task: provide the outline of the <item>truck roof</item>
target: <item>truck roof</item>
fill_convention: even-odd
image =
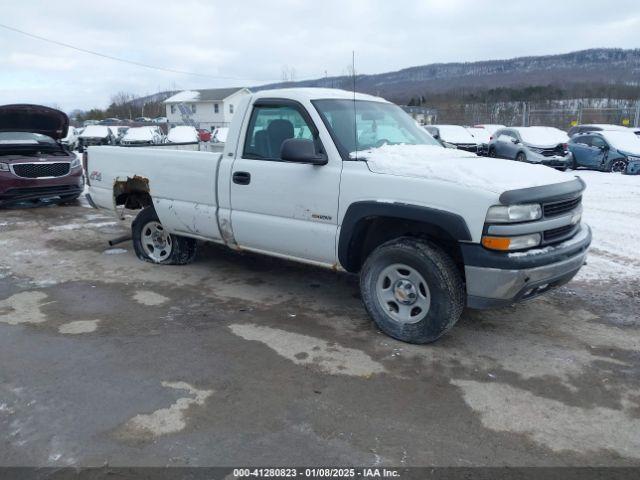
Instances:
[[[252,94],[255,99],[264,98],[285,98],[300,101],[304,101],[326,99],[354,99],[354,92],[340,89],[324,88],[284,88],[282,89],[275,89],[258,91]],[[365,100],[389,103],[383,98],[361,93],[355,93],[355,100]]]

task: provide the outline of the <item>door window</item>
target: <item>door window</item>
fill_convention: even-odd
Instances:
[[[274,160],[281,160],[281,146],[286,139],[297,138],[313,140],[313,130],[296,107],[285,105],[270,105],[268,106],[256,106],[253,110],[246,136],[243,157],[248,158]]]
[[[601,137],[597,136],[593,136],[592,138],[591,136],[591,146],[599,148],[603,148],[607,145],[605,141]]]

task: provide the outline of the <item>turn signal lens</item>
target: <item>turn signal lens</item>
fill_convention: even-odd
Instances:
[[[509,250],[510,238],[506,237],[494,237],[486,236],[482,238],[482,245],[486,248],[494,250],[501,250],[505,251]]]
[[[504,237],[484,236],[482,239],[482,245],[486,248],[501,251],[510,251],[521,250],[538,246],[541,241],[541,236],[538,232],[534,234],[511,237]]]

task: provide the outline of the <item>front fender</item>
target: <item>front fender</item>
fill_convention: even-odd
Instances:
[[[471,241],[472,239],[469,229],[463,217],[454,213],[422,206],[400,203],[390,203],[371,201],[362,201],[351,204],[347,210],[341,224],[338,246],[338,258],[341,265],[348,271],[353,271],[357,270],[351,250],[353,243],[358,239],[364,228],[368,219],[375,218],[388,218],[421,222],[441,229],[454,239],[460,241]]]

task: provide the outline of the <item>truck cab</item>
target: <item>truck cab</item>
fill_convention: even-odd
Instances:
[[[238,106],[222,154],[90,146],[88,154],[90,200],[96,207],[116,211],[117,206],[142,209],[131,227],[137,257],[157,264],[186,263],[194,259],[198,240],[217,242],[237,250],[247,250],[360,275],[360,287],[364,306],[381,331],[406,342],[421,343],[436,341],[456,323],[464,307],[483,308],[507,305],[536,296],[570,280],[583,265],[591,238],[589,227],[581,223],[581,195],[585,185],[580,179],[541,166],[484,158],[459,150],[446,149],[399,108],[381,98],[333,89],[290,89],[263,91],[246,96]]]

